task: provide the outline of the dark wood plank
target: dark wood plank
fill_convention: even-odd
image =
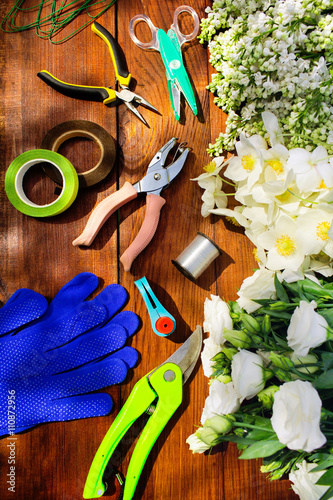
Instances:
[[[166,29],[172,24],[173,13],[179,1],[119,1],[100,18],[99,22],[117,37],[123,49],[136,86],[135,90],[158,108],[161,116],[139,106],[150,127],[145,127],[124,105],[109,109],[100,104],[70,99],[55,92],[36,77],[38,70],[46,69],[62,80],[80,84],[114,85],[114,73],[106,46],[88,27],[68,42],[55,46],[38,38],[33,31],[1,35],[2,89],[3,99],[1,145],[2,164],[0,189],[1,219],[0,249],[2,260],[0,299],[4,303],[17,288],[25,286],[51,297],[72,277],[82,271],[94,271],[101,280],[100,290],[106,284],[120,282],[129,292],[128,309],[135,311],[142,319],[142,326],[130,343],[140,352],[140,362],[121,386],[105,389],[113,396],[114,408],[110,416],[71,422],[43,425],[18,436],[16,450],[16,499],[80,500],[90,464],[102,439],[137,380],[170,356],[202,321],[204,299],[212,293],[235,300],[237,288],[255,266],[251,245],[244,235],[217,217],[204,219],[200,215],[201,189],[190,179],[200,174],[203,166],[210,161],[206,149],[222,129],[226,117],[213,105],[213,99],[206,89],[211,73],[207,49],[196,41],[184,49],[184,60],[200,103],[200,117],[195,118],[186,104],[184,123],[175,122],[170,105],[164,68],[159,53],[140,50],[131,40],[128,33],[128,21],[137,13],[147,14],[156,26]],[[259,472],[259,463],[238,461],[236,447],[230,446],[209,456],[192,455],[185,441],[198,425],[209,386],[199,365],[185,388],[183,404],[162,433],[148,459],[136,491],[135,499],[181,500],[241,499],[272,500],[295,498],[288,481],[271,483]],[[81,191],[70,210],[49,220],[33,219],[21,214],[11,206],[4,192],[4,175],[11,161],[25,150],[38,148],[45,133],[59,122],[74,119],[92,120],[102,126],[117,140],[117,160],[114,169],[104,181],[94,188]],[[90,248],[73,248],[71,242],[83,229],[93,207],[127,180],[134,183],[143,176],[153,155],[171,136],[187,142],[192,152],[181,174],[163,194],[166,201],[155,237],[133,264],[131,272],[125,273],[117,260],[136,234],[144,218],[145,199],[136,200],[121,209],[118,224],[117,217],[110,218]],[[171,263],[194,238],[197,231],[202,231],[215,240],[225,252],[200,278],[197,284],[191,283]],[[176,317],[177,329],[169,338],[160,338],[153,333],[146,307],[133,281],[146,275],[160,302]],[[13,498],[4,480],[8,471],[6,438],[0,441],[0,495],[2,499]],[[78,158],[81,170],[88,169],[94,150],[81,156],[80,145],[69,144],[62,151],[74,162]],[[135,426],[123,445],[125,473],[139,426]],[[204,18],[205,0],[189,0],[189,4]],[[0,8],[1,16],[10,9],[10,2],[3,2]],[[45,179],[37,179],[37,189],[45,190]],[[73,29],[81,23],[77,20],[72,25]]]

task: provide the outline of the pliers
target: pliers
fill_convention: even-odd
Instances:
[[[183,142],[178,146],[171,163],[166,167],[164,166],[170,152],[175,145],[177,140],[176,138],[172,138],[155,154],[148,167],[146,175],[139,181],[132,185],[132,184],[126,181],[122,187],[117,191],[110,195],[97,205],[89,217],[86,227],[80,236],[73,241],[73,245],[77,246],[81,245],[88,246],[92,243],[100,228],[113,213],[119,208],[128,202],[134,199],[140,194],[146,194],[146,211],[144,220],[141,228],[135,239],[121,257],[120,260],[124,267],[124,271],[129,271],[132,263],[142,250],[146,247],[153,237],[156,231],[158,225],[161,209],[166,202],[160,195],[161,191],[169,186],[182,169],[190,150]]]
[[[191,335],[171,357],[136,383],[129,397],[105,436],[92,462],[86,482],[83,495],[84,499],[98,498],[102,496],[108,487],[103,481],[103,476],[109,461],[117,446],[125,434],[138,418],[145,413],[150,415],[149,419],[140,436],[132,455],[128,468],[122,496],[122,500],[131,500],[133,496],[144,465],[153,446],[162,431],[182,401],[183,386],[191,374],[196,364],[200,354],[202,345],[202,328],[199,325]]]
[[[71,84],[61,81],[45,70],[41,71],[36,75],[52,88],[66,96],[83,100],[103,102],[103,104],[108,105],[116,101],[123,102],[145,125],[149,125],[139,112],[134,104],[141,104],[157,112],[157,109],[142,97],[128,89],[131,79],[131,75],[128,70],[125,57],[119,45],[112,35],[102,26],[95,21],[92,25],[92,31],[98,35],[108,46],[112,61],[114,66],[116,78],[122,90],[119,92],[108,87],[100,87],[79,85]]]

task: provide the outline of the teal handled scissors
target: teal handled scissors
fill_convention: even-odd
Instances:
[[[202,345],[202,328],[198,325],[197,328],[175,353],[162,364],[137,382],[126,402],[105,436],[94,458],[87,477],[83,495],[84,499],[99,498],[104,494],[107,487],[102,479],[109,461],[117,446],[125,434],[136,420],[146,412],[150,415],[148,421],[143,430],[134,449],[128,468],[124,486],[122,500],[128,500],[132,499],[144,465],[153,446],[160,434],[182,401],[183,385],[189,378],[196,364],[200,354]]]
[[[181,49],[183,44],[192,40],[197,36],[199,28],[199,19],[197,14],[192,7],[184,5],[177,8],[174,13],[173,23],[167,33],[161,29],[156,28],[148,16],[142,14],[138,14],[131,19],[129,25],[129,33],[134,43],[142,49],[153,50],[159,51],[166,69],[166,72],[169,94],[174,114],[176,119],[180,121],[180,114],[181,94],[183,94],[191,109],[196,116],[198,111],[195,97],[188,75],[184,66]],[[178,17],[183,12],[187,12],[192,15],[194,22],[194,28],[191,34],[185,35],[179,30]],[[139,22],[146,22],[151,30],[152,40],[146,43],[140,41],[136,36],[134,32],[135,25]]]

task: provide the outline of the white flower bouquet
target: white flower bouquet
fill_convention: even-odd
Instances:
[[[247,137],[242,134],[236,144],[236,155],[226,160],[222,157],[216,158],[204,168],[205,172],[195,179],[204,190],[202,212],[203,217],[213,214],[225,216],[245,228],[245,233],[256,247],[256,258],[259,264],[273,271],[286,269],[284,279],[301,278],[316,271],[326,276],[333,276],[333,158],[323,146],[317,146],[312,153],[304,148],[287,148],[284,144],[284,135],[276,117],[273,113],[266,111],[262,113],[267,140],[259,135]],[[232,209],[227,208],[230,194],[240,204]],[[232,184],[234,192],[226,193]],[[221,171],[226,166],[222,176]]]
[[[333,9],[331,0],[259,0],[255,1],[239,0],[215,0],[207,10],[207,18],[202,20],[200,38],[202,43],[207,42],[210,53],[210,62],[216,71],[208,87],[215,95],[215,103],[225,111],[228,115],[225,133],[221,133],[215,144],[209,146],[209,153],[218,156],[222,154],[223,149],[233,150],[237,135],[242,132],[248,135],[258,134],[265,135],[261,118],[262,111],[272,111],[278,118],[290,147],[324,146],[333,154],[333,79],[331,66],[333,61]]]
[[[315,281],[307,278],[289,283],[283,280],[281,272],[273,273],[266,269],[261,269],[258,276],[246,285],[248,297],[244,300],[242,288],[237,301],[226,303],[216,295],[205,301],[204,311],[204,331],[211,333],[204,343],[202,357],[203,369],[210,382],[209,391],[202,414],[201,425],[187,440],[193,453],[201,453],[222,442],[235,442],[241,452],[240,459],[263,458],[262,472],[269,473],[270,479],[276,480],[288,473],[294,490],[303,500],[316,499],[327,500],[333,497],[333,283],[330,278]],[[258,278],[267,285],[258,294]]]

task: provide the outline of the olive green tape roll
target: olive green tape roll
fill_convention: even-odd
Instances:
[[[38,149],[25,152],[18,156],[10,165],[6,173],[5,180],[5,190],[9,200],[16,209],[27,215],[35,217],[47,217],[54,216],[61,213],[71,206],[77,196],[79,184],[77,172],[67,158],[55,152],[42,149]],[[42,205],[35,204],[27,198],[23,188],[23,180],[26,173],[32,166],[42,162],[47,162],[58,171],[62,181],[62,189],[58,198],[50,204]]]
[[[74,120],[61,123],[51,129],[45,136],[41,145],[41,149],[48,149],[52,151],[58,151],[59,147],[67,140],[73,138],[82,137],[90,139],[97,143],[101,151],[101,156],[99,162],[90,170],[82,173],[78,173],[80,187],[87,187],[92,186],[103,180],[111,170],[115,162],[116,152],[115,142],[109,133],[99,125],[90,121],[80,120]],[[61,178],[57,172],[50,166],[44,166],[44,170],[47,175],[60,185],[62,181]]]

